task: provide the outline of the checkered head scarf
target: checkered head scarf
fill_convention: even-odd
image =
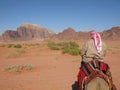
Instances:
[[[101,37],[99,33],[95,31],[92,31],[90,34],[90,38],[92,38],[94,40],[96,48],[97,48],[98,53],[100,53],[102,50],[102,44]]]

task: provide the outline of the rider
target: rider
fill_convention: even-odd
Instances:
[[[87,65],[92,62],[97,60],[99,63],[104,63],[104,59],[106,55],[106,48],[107,50],[106,45],[101,39],[101,37],[99,33],[95,31],[92,31],[90,34],[90,39],[83,45],[81,53],[82,60],[81,62],[81,66],[80,70],[78,74],[78,82],[80,86],[80,87],[79,86],[80,90],[82,90],[81,87],[82,88],[81,86],[82,82],[86,75],[86,74],[89,74],[89,71],[88,66]],[[108,75],[112,84],[112,88],[114,88],[111,90],[116,90],[116,88],[114,84],[113,85],[112,77],[110,71],[108,71],[110,72],[105,74],[109,74]],[[107,72],[107,64],[102,64],[102,68],[100,67],[99,66],[100,70]],[[87,71],[88,73],[84,74],[86,73],[83,73],[83,72],[86,68],[86,70],[85,72]],[[85,69],[82,68],[85,67]]]
[[[82,62],[89,62],[94,59],[101,61],[103,61],[105,57],[106,53],[106,45],[101,39],[101,37],[99,33],[95,31],[92,31],[90,34],[90,39],[86,42],[82,48],[81,54],[82,58]]]

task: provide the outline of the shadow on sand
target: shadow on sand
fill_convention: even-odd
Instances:
[[[72,90],[78,90],[78,82],[76,80],[72,85]]]

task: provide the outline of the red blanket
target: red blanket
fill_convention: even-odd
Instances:
[[[82,65],[79,72],[78,73],[78,80],[79,90],[83,90],[84,86],[83,82],[84,82],[85,77],[91,74],[92,73],[96,72],[96,70],[102,71],[104,74],[108,74],[107,73],[109,69],[108,64],[107,64],[103,62],[101,62],[97,60],[94,60],[88,63],[82,62]],[[98,76],[102,78],[102,75],[96,74],[93,76],[92,77],[92,78],[91,78],[90,77],[88,81],[93,78],[94,77],[97,77]]]

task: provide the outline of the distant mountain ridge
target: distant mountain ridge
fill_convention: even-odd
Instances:
[[[58,34],[53,36],[53,39],[64,40],[85,40],[89,39],[89,36],[91,31],[85,32],[81,31],[83,32],[79,31],[81,32],[76,32],[75,30],[71,28],[68,28],[66,29],[62,32]],[[117,27],[112,27],[111,29],[103,31],[104,32],[99,32],[102,38],[102,39],[107,40],[120,40],[120,26],[115,26]]]
[[[55,34],[52,30],[38,26],[39,25],[24,23],[26,24],[24,24],[19,27],[18,27],[16,31],[10,30],[5,31],[2,35],[1,38],[3,41],[9,41],[14,40],[12,41],[16,40],[14,41],[19,40],[45,40],[43,39],[48,38]]]
[[[63,32],[57,34],[53,31],[47,28],[44,28],[39,26],[35,24],[30,24],[26,23],[24,24],[19,27],[18,27],[16,31],[12,30],[6,30],[0,37],[0,41],[21,41],[25,40],[23,41],[32,40],[38,40],[42,41],[47,39],[48,40],[84,40],[89,39],[90,30],[89,32],[82,32],[84,31],[77,32],[72,28],[70,27],[64,30],[63,31]],[[104,40],[120,40],[120,26],[115,26],[117,27],[112,27],[111,29],[103,31],[104,32],[100,32],[101,36]]]
[[[64,32],[58,33],[58,34],[53,36],[52,38],[54,39],[63,40],[75,40],[88,39],[89,37],[89,32],[77,32],[72,28],[68,27],[70,28],[68,28],[64,30],[62,31]]]
[[[102,32],[101,33],[102,38],[104,38],[106,40],[120,40],[120,26],[118,26],[114,27],[110,28],[112,29],[106,30]]]

